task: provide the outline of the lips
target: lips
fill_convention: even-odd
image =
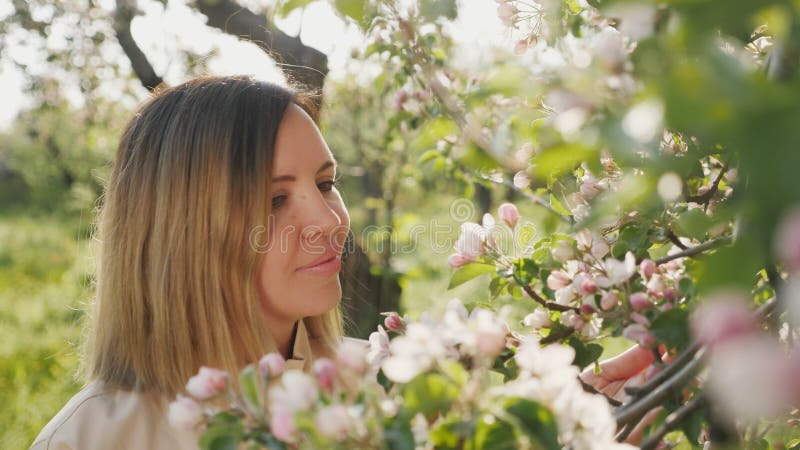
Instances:
[[[336,273],[338,273],[341,268],[341,255],[329,248],[324,254],[309,264],[301,267],[297,269],[297,272],[307,273],[319,275],[330,275]]]

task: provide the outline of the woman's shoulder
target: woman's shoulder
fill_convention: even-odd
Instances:
[[[42,430],[31,446],[31,450],[105,449],[110,448],[127,449],[142,448],[165,449],[196,449],[197,436],[172,429],[167,420],[166,411],[167,400],[156,395],[116,389],[107,389],[97,382],[88,385],[76,394],[55,416]]]

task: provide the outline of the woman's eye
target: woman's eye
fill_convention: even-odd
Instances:
[[[283,195],[279,195],[272,198],[272,209],[273,211],[279,209],[283,204],[287,196]]]
[[[325,192],[331,191],[332,189],[335,185],[335,181],[330,180],[332,181],[326,181],[318,184],[320,191]]]

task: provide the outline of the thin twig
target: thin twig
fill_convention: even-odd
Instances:
[[[622,442],[626,440],[635,427],[632,423],[626,423],[614,438],[618,441],[616,442]]]
[[[563,312],[564,311],[573,311],[577,312],[580,310],[576,307],[566,306],[550,301],[548,301],[543,298],[529,285],[524,285],[526,286],[522,286],[526,293],[535,301],[544,307],[550,310]]]
[[[562,221],[570,225],[574,223],[573,219],[554,210],[544,199],[539,196],[525,190],[519,188],[512,183],[505,179],[499,180],[480,174],[476,175],[480,179],[504,186],[518,193],[534,203],[535,204],[545,209],[549,212],[556,216]]]
[[[648,450],[655,449],[663,437],[665,435],[677,426],[687,417],[695,411],[706,406],[706,400],[703,393],[699,393],[686,403],[667,416],[666,420],[651,434],[643,441],[640,448],[643,450]]]
[[[671,229],[667,229],[667,236],[670,241],[675,245],[683,250],[687,250],[689,248],[684,244],[682,243],[678,237]]]
[[[701,195],[691,196],[686,197],[687,202],[692,202],[700,204],[707,204],[718,190],[719,185],[724,175],[728,168],[727,164],[722,166],[722,167],[718,175],[712,184],[708,191]]]
[[[556,333],[552,333],[547,336],[539,340],[540,344],[546,345],[555,342],[559,341],[564,338],[568,337],[574,333],[575,329],[571,327],[568,327]]]
[[[687,249],[655,260],[656,265],[661,265],[673,260],[685,257],[691,257],[713,248],[730,243],[732,241],[732,237],[723,237],[721,238],[713,239],[693,247]]]
[[[693,359],[700,347],[699,343],[695,342],[674,359],[671,363],[665,366],[663,370],[659,372],[649,380],[641,385],[629,387],[625,388],[626,393],[633,396],[638,397],[651,391],[674,374]]]
[[[639,400],[620,408],[614,413],[618,426],[630,422],[637,420],[650,410],[658,405],[675,389],[683,385],[697,374],[702,367],[703,362],[702,357],[703,351],[698,351],[699,355],[671,377]]]
[[[622,402],[609,396],[598,390],[589,384],[584,381],[579,377],[578,379],[582,386],[584,391],[590,393],[597,395],[602,395],[608,402],[611,406],[616,407],[622,406]]]

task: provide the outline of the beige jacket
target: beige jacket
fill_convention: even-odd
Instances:
[[[94,381],[78,392],[42,430],[31,446],[31,450],[82,450],[131,449],[174,450],[197,449],[198,433],[172,429],[167,418],[169,399],[155,394],[130,391],[104,389],[101,383]],[[286,368],[309,371],[314,357],[323,354],[322,346],[314,339],[310,339],[303,321],[299,321],[291,359],[287,361]]]

